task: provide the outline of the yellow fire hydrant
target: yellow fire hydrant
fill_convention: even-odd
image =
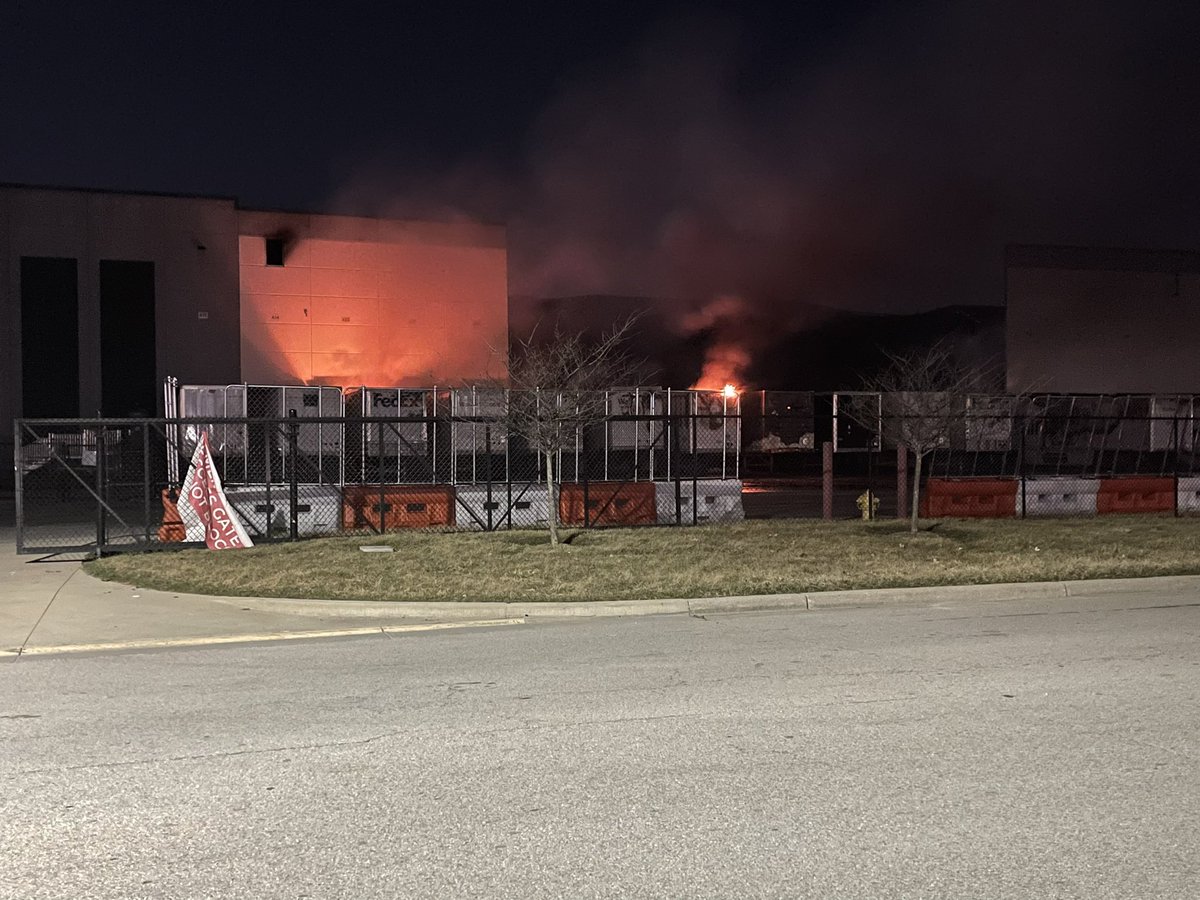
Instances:
[[[874,518],[877,512],[879,503],[879,498],[869,491],[861,493],[857,499],[856,504],[861,513],[862,520],[866,521]]]

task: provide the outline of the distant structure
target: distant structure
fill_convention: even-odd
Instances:
[[[1200,252],[1086,248],[1018,245],[1006,248],[1006,343],[1007,385],[1010,391],[1075,394],[1200,394]]]
[[[0,185],[0,422],[7,431],[0,439],[10,452],[12,418],[151,415],[161,412],[163,377],[173,375],[185,384],[239,383],[424,386],[505,375],[508,322],[506,242],[502,226],[444,224],[243,209],[231,198]]]

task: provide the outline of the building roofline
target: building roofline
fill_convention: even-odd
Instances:
[[[506,223],[487,220],[464,222],[446,222],[435,220],[412,218],[396,218],[373,215],[295,208],[278,208],[243,205],[236,196],[217,194],[83,187],[67,185],[35,184],[12,182],[0,182],[0,190],[7,189],[107,195],[112,196],[134,196],[179,199],[211,200],[231,203],[238,212],[290,215],[339,217],[390,222],[409,222],[417,224],[436,224],[449,226],[464,225],[502,229],[506,229]]]
[[[0,189],[12,189],[38,191],[52,191],[112,195],[142,196],[183,199],[198,199],[230,202],[237,206],[237,198],[229,195],[198,193],[139,190],[130,190],[109,188],[84,187],[65,185],[36,184],[9,182],[0,182]]]
[[[507,230],[506,223],[482,219],[456,222],[433,219],[424,219],[407,217],[399,218],[349,212],[336,212],[306,209],[275,207],[250,207],[237,204],[236,208],[238,212],[280,215],[334,217],[396,223],[409,223],[425,225],[433,224],[449,227],[461,226],[470,227],[483,227]]]
[[[1119,271],[1176,274],[1200,274],[1200,251],[1195,250],[1016,244],[1008,244],[1005,249],[1005,268],[1036,268],[1105,271]]]

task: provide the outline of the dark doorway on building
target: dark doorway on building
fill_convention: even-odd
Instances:
[[[78,275],[76,259],[67,258],[21,257],[20,264],[22,382],[22,414],[27,417],[76,417],[80,416],[79,395]]]
[[[101,354],[102,413],[106,416],[152,416],[156,414],[158,402],[156,351],[154,262],[102,260],[100,264]]]

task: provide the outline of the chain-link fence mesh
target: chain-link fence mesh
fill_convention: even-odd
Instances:
[[[178,511],[178,492],[203,432],[230,505],[255,543],[343,533],[381,536],[400,529],[481,530],[548,527],[551,509],[547,462],[556,474],[558,522],[567,527],[679,524],[741,519],[737,400],[688,392],[616,391],[607,394],[601,419],[559,436],[552,447],[538,446],[511,424],[504,392],[469,389],[461,391],[362,390],[345,393],[331,388],[264,388],[238,385],[192,393],[183,406],[190,412],[206,407],[210,415],[140,420],[23,420],[15,424],[18,546],[27,552],[84,549],[116,550],[187,543]]]
[[[504,392],[479,388],[435,391],[235,386],[184,389],[179,417],[130,420],[20,420],[15,427],[17,547],[28,552],[151,548],[186,543],[177,511],[177,493],[203,431],[232,508],[255,543],[336,534],[381,535],[405,529],[482,530],[547,527],[551,510],[546,451],[558,486],[557,513],[564,527],[679,525],[778,517],[888,517],[907,514],[919,449],[922,515],[1087,515],[1111,512],[1200,512],[1200,428],[1192,398],[967,397],[921,407],[913,398],[761,391],[742,395],[638,389],[606,392],[601,419],[560,435],[552,448],[537,445],[512,422]]]

